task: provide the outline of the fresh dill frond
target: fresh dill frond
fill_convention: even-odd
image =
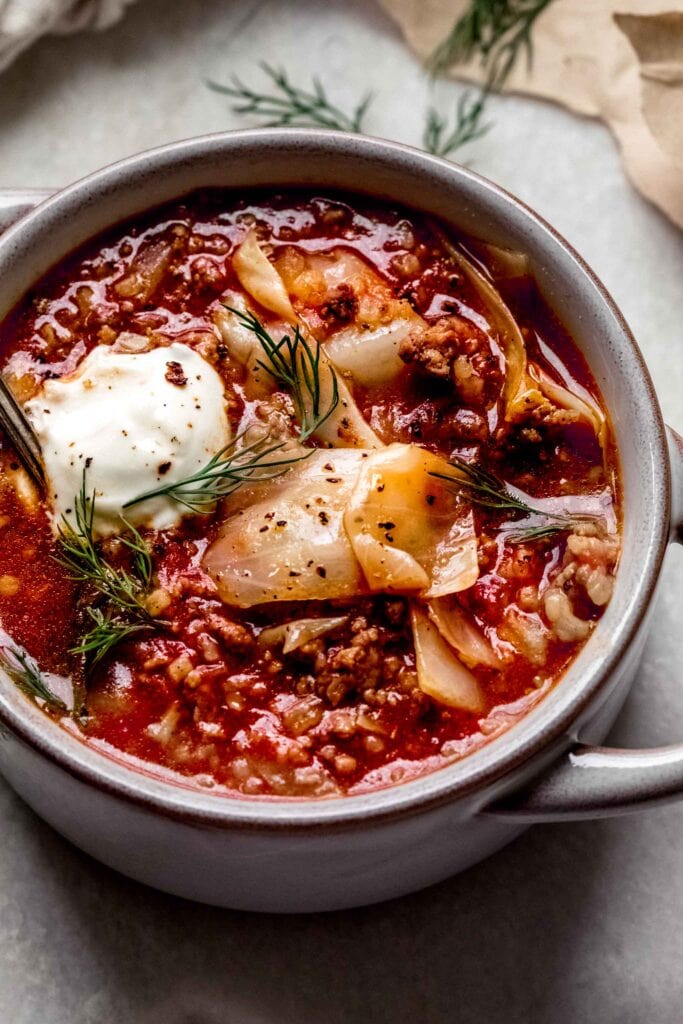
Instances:
[[[282,441],[270,444],[267,436],[244,446],[238,447],[246,434],[242,433],[217,453],[201,468],[194,474],[180,481],[150,490],[128,501],[124,507],[131,507],[151,498],[161,496],[168,496],[194,514],[205,514],[211,512],[217,501],[229,495],[244,483],[256,480],[268,480],[280,475],[293,464],[307,457],[309,453],[288,454],[283,451],[286,442]],[[279,452],[283,452],[281,458],[270,458]]]
[[[454,64],[467,64],[478,58],[481,65],[487,72],[486,80],[488,92],[500,90],[520,57],[525,56],[529,69],[532,65],[533,53],[532,33],[536,20],[553,0],[471,0],[466,9],[456,21],[448,35],[438,46],[429,60],[429,66],[434,76],[442,73]]]
[[[36,661],[21,648],[13,644],[0,644],[0,663],[7,674],[18,687],[29,697],[40,700],[47,706],[57,711],[67,712],[68,708],[62,699],[51,690]]]
[[[228,496],[244,483],[272,479],[287,471],[293,465],[308,458],[312,451],[288,450],[286,441],[274,441],[269,435],[241,446],[246,436],[244,431],[217,453],[193,475],[148,491],[128,501],[124,508],[131,507],[151,498],[162,496],[170,497],[193,514],[209,514],[218,500]],[[291,392],[299,422],[298,442],[304,443],[322,426],[338,406],[339,394],[337,377],[333,367],[321,363],[321,350],[319,342],[313,350],[297,326],[292,335],[286,334],[277,342],[256,316],[226,305],[226,309],[238,317],[242,325],[253,332],[260,343],[264,356],[258,363],[277,383]],[[325,405],[321,377],[323,367],[329,374],[331,395]]]
[[[93,622],[92,628],[82,635],[79,643],[70,649],[70,653],[84,656],[92,669],[105,658],[116,645],[133,635],[150,628],[150,623],[144,622],[129,622],[115,617],[109,608],[105,613],[99,608],[88,608],[87,612]]]
[[[544,539],[566,531],[570,531],[582,523],[594,522],[596,517],[579,513],[548,512],[533,506],[512,492],[504,482],[482,467],[456,457],[451,459],[451,465],[463,475],[455,476],[445,473],[431,472],[431,476],[442,480],[456,489],[463,492],[475,506],[525,517],[522,521],[512,522],[503,526],[502,531],[511,543],[521,543]]]
[[[95,493],[88,495],[84,468],[81,490],[74,500],[74,526],[64,517],[58,528],[59,553],[54,557],[72,581],[95,590],[105,610],[98,606],[88,608],[87,612],[94,624],[70,651],[85,656],[91,667],[100,661],[116,644],[131,634],[161,624],[147,612],[146,599],[150,591],[153,570],[150,550],[139,532],[124,519],[123,524],[127,532],[118,538],[131,554],[130,570],[111,565],[102,553],[94,535]]]
[[[152,566],[149,549],[138,531],[124,520],[124,524],[131,535],[120,537],[121,541],[133,554],[132,573],[120,568],[113,567],[102,555],[94,537],[95,494],[88,496],[86,489],[86,471],[84,470],[81,490],[74,500],[75,527],[64,517],[58,528],[59,553],[55,558],[74,582],[90,585],[120,612],[131,613],[151,621],[144,604],[151,580]]]
[[[466,492],[471,501],[481,507],[504,511],[509,511],[531,515],[538,511],[512,493],[503,482],[493,474],[479,466],[454,456],[451,460],[451,465],[461,472],[464,476],[454,476],[444,473],[433,472],[429,474],[443,480]]]
[[[446,157],[452,154],[466,144],[484,135],[491,126],[482,122],[487,95],[481,91],[472,92],[468,89],[459,99],[456,108],[452,127],[449,127],[447,119],[433,106],[428,109],[423,138],[423,148],[435,156]]]
[[[295,404],[300,426],[299,441],[304,443],[321,427],[337,408],[339,401],[339,393],[337,376],[333,368],[327,364],[321,365],[321,343],[316,343],[315,350],[310,346],[297,324],[292,335],[285,333],[277,343],[272,336],[254,314],[226,306],[228,310],[239,318],[241,325],[253,332],[258,340],[264,353],[265,360],[259,360],[258,365],[263,369],[280,385],[290,391]],[[325,411],[321,409],[322,395],[321,373],[323,368],[329,373],[332,393]]]
[[[350,115],[331,102],[320,79],[313,76],[310,91],[293,85],[286,72],[261,61],[260,66],[272,83],[274,89],[270,92],[254,90],[234,74],[229,85],[210,80],[206,83],[213,91],[226,95],[236,101],[232,108],[233,112],[244,115],[254,115],[260,119],[260,127],[302,126],[325,128],[351,132],[361,132],[364,117],[372,100],[372,93],[365,94]]]

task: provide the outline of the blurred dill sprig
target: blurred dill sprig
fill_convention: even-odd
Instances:
[[[447,118],[442,116],[434,106],[429,107],[423,135],[423,147],[435,156],[448,157],[466,144],[484,135],[489,129],[491,125],[482,122],[486,99],[484,92],[473,92],[468,90],[460,98],[456,107],[453,124],[450,128]]]
[[[448,35],[437,47],[429,59],[429,67],[433,75],[441,74],[454,64],[466,64],[477,58],[487,72],[486,87],[489,92],[500,90],[520,57],[525,55],[529,69],[532,65],[533,55],[532,33],[536,21],[553,0],[470,0],[468,7],[456,21]]]
[[[293,85],[286,71],[262,62],[260,66],[272,83],[271,91],[259,91],[248,86],[237,76],[233,74],[229,85],[210,80],[206,83],[213,91],[228,96],[235,101],[232,109],[236,114],[253,115],[260,118],[260,127],[300,126],[319,127],[357,133],[362,130],[364,118],[373,96],[369,91],[364,95],[349,115],[330,100],[320,79],[313,76],[311,90]]]
[[[447,156],[485,133],[491,125],[482,125],[484,109],[490,96],[501,91],[518,60],[524,55],[530,71],[533,59],[533,29],[538,17],[553,0],[471,0],[466,9],[456,21],[449,33],[433,52],[427,65],[435,77],[454,65],[466,65],[477,59],[486,73],[484,83],[475,95],[466,92],[456,107],[453,129],[447,134],[446,120],[432,107],[428,112],[424,135],[424,147],[436,155]]]

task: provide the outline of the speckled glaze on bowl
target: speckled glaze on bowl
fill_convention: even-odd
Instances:
[[[0,238],[0,317],[54,263],[90,237],[118,221],[194,189],[205,187],[303,186],[352,190],[403,203],[441,218],[458,230],[528,253],[539,287],[584,352],[611,411],[622,463],[625,511],[623,556],[612,601],[590,639],[557,687],[516,726],[467,758],[416,780],[364,795],[312,801],[227,798],[165,782],[98,753],[45,717],[4,677],[0,677],[0,769],[18,793],[63,835],[103,862],[143,882],[185,897],[219,905],[269,911],[325,910],[380,901],[428,885],[462,869],[503,846],[532,821],[616,814],[683,793],[683,746],[630,752],[583,746],[579,741],[597,743],[606,735],[634,679],[666,545],[680,533],[683,504],[683,459],[677,438],[666,433],[649,375],[627,325],[600,283],[567,243],[521,202],[470,171],[409,148],[361,136],[293,129],[234,132],[189,140],[141,154],[102,170],[39,203]],[[0,224],[25,211],[40,196],[20,193],[0,200]]]

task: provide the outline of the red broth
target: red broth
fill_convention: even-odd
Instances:
[[[153,555],[154,597],[163,607],[163,624],[120,644],[95,668],[71,652],[83,631],[84,609],[94,596],[70,580],[54,557],[59,549],[45,503],[26,500],[15,454],[3,439],[0,508],[0,620],[4,629],[43,669],[76,679],[77,708],[61,722],[94,746],[182,782],[250,796],[327,796],[360,792],[417,776],[463,756],[518,720],[558,681],[604,610],[619,547],[603,530],[560,530],[520,544],[504,528],[509,511],[474,506],[480,577],[453,598],[498,662],[468,665],[483,698],[475,711],[442,704],[419,688],[409,614],[410,594],[381,593],[321,601],[279,601],[244,609],[224,604],[201,558],[221,527],[223,508],[162,532],[142,531]],[[388,383],[350,386],[359,408],[382,441],[418,445],[445,458],[475,461],[533,500],[566,495],[602,501],[618,524],[617,456],[607,428],[601,444],[590,424],[565,409],[509,422],[502,411],[506,363],[483,297],[446,251],[440,230],[419,213],[355,197],[290,193],[241,195],[206,189],[106,232],[54,268],[10,314],[0,328],[1,363],[20,401],[33,397],[44,380],[69,376],[95,345],[112,345],[123,331],[146,336],[151,347],[177,341],[200,349],[225,382],[233,431],[244,410],[244,370],[226,349],[211,318],[227,289],[242,291],[231,260],[247,232],[254,228],[285,281],[301,281],[309,256],[338,250],[358,255],[396,299],[405,299],[433,333],[404,348],[404,368]],[[543,302],[523,266],[467,239],[455,240],[502,293],[521,328],[529,359],[555,382],[601,403],[600,393],[579,350]],[[359,317],[353,279],[331,296],[303,289],[295,303],[321,341]],[[262,631],[281,622],[331,616],[343,619],[341,626],[289,653],[258,642]],[[153,245],[164,255],[143,287],[135,287],[135,269]],[[126,551],[109,544],[109,556],[117,566],[128,565]]]

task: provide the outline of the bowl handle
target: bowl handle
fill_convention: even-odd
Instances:
[[[2,189],[0,193],[0,234],[41,202],[53,194],[53,190],[31,189]]]
[[[480,813],[519,822],[536,822],[558,820],[573,820],[621,815],[683,796],[683,743],[659,748],[628,750],[577,744],[539,777],[525,787],[482,808]],[[673,479],[672,542],[683,543],[683,438],[667,427]]]

